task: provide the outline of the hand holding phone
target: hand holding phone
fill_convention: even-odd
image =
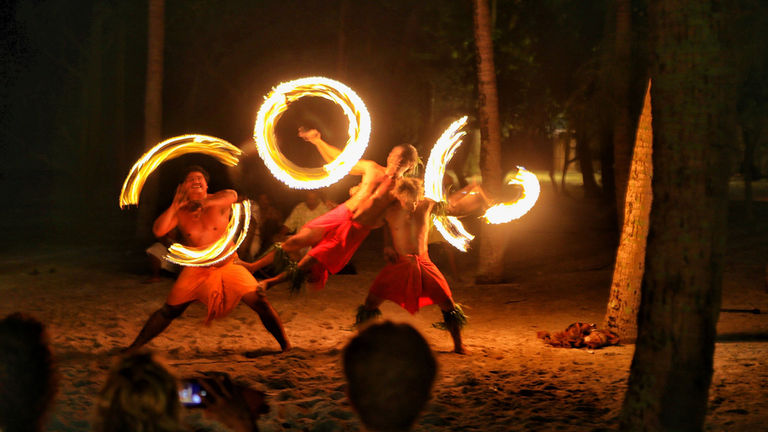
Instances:
[[[192,378],[182,380],[180,389],[179,390],[179,398],[182,405],[189,408],[205,408],[205,399],[208,394],[206,389],[203,387],[198,379]]]

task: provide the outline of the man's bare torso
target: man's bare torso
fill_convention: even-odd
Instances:
[[[206,247],[217,241],[225,232],[230,218],[231,208],[229,205],[207,205],[205,200],[197,201],[190,202],[178,210],[178,223],[177,227],[181,234],[181,243],[187,246],[198,247]]]
[[[426,254],[428,245],[428,235],[430,227],[430,217],[434,202],[427,199],[422,199],[416,206],[416,208],[412,211],[403,207],[399,201],[395,201],[386,209],[385,218],[391,234],[394,248],[400,255],[417,254]]]

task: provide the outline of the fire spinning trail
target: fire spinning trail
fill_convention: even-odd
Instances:
[[[141,190],[147,178],[159,165],[168,160],[190,153],[199,153],[211,156],[228,166],[236,166],[243,152],[235,146],[228,142],[218,138],[204,135],[189,134],[168,139],[156,145],[139,159],[131,169],[123,185],[120,196],[120,207],[124,208],[130,205],[138,205]],[[250,203],[245,201],[232,204],[232,212],[226,233],[218,240],[206,248],[189,248],[177,243],[171,245],[166,259],[177,264],[185,266],[210,266],[222,261],[234,253],[245,238],[250,221]],[[237,235],[237,241],[232,241]]]
[[[363,101],[347,86],[331,79],[319,77],[308,77],[280,84],[273,89],[259,110],[254,128],[254,138],[259,154],[267,167],[276,178],[292,188],[305,189],[315,189],[329,186],[345,176],[360,159],[367,146],[371,129],[370,116]],[[339,105],[349,121],[348,133],[349,137],[340,155],[334,160],[319,168],[309,168],[297,166],[285,157],[279,150],[274,130],[276,124],[291,103],[305,96],[322,97]]]

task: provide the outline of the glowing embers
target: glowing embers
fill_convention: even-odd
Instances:
[[[290,187],[302,189],[314,189],[331,185],[346,175],[360,159],[368,143],[371,129],[370,116],[362,100],[347,86],[331,79],[319,77],[308,77],[280,84],[272,90],[259,110],[254,129],[254,139],[260,156],[275,177]],[[307,168],[296,165],[286,158],[279,150],[274,130],[279,119],[291,103],[305,96],[319,97],[332,101],[341,107],[349,122],[348,132],[349,138],[339,157],[320,168]]]
[[[251,211],[248,199],[241,202],[232,204],[232,213],[225,234],[215,242],[209,246],[204,248],[189,248],[177,243],[172,244],[168,249],[168,253],[165,257],[168,261],[185,266],[209,266],[217,264],[227,258],[236,251],[245,238],[249,227]],[[239,230],[239,234],[236,241],[233,240]],[[241,216],[242,218],[242,229],[239,229],[241,224]]]
[[[132,167],[123,185],[120,197],[120,207],[123,208],[128,205],[138,205],[140,192],[148,176],[163,162],[189,153],[200,153],[212,156],[228,166],[236,166],[243,151],[228,142],[211,136],[189,134],[168,139],[158,144],[142,156]]]
[[[497,224],[505,223],[519,218],[526,214],[535,204],[540,194],[540,184],[535,174],[518,166],[518,171],[516,175],[509,180],[508,184],[522,186],[522,194],[519,199],[512,202],[498,204],[494,205],[487,209],[483,216],[488,223]]]
[[[214,137],[202,135],[183,135],[163,141],[146,153],[134,164],[125,181],[120,196],[120,208],[130,205],[138,205],[140,192],[147,178],[161,163],[188,153],[199,153],[211,156],[223,163],[230,166],[236,166],[243,151],[226,141]],[[213,265],[222,261],[231,255],[239,246],[245,238],[250,220],[250,205],[248,201],[232,204],[232,214],[226,231],[220,239],[206,248],[189,248],[177,243],[171,245],[166,259],[177,264],[187,266],[206,266]],[[232,242],[236,235],[238,241]],[[241,214],[244,219],[241,224]]]
[[[436,142],[431,151],[425,170],[424,179],[425,197],[436,202],[448,202],[443,187],[443,181],[446,165],[451,159],[461,143],[461,140],[466,133],[461,130],[466,124],[468,117],[464,116],[450,125]],[[458,249],[466,252],[474,236],[468,232],[458,218],[451,216],[439,216],[433,215],[433,223],[438,231],[449,243]]]

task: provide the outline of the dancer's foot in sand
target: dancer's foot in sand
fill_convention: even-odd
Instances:
[[[459,354],[463,355],[467,355],[471,354],[471,352],[467,347],[466,345],[462,344],[459,346],[455,346],[453,352]]]

